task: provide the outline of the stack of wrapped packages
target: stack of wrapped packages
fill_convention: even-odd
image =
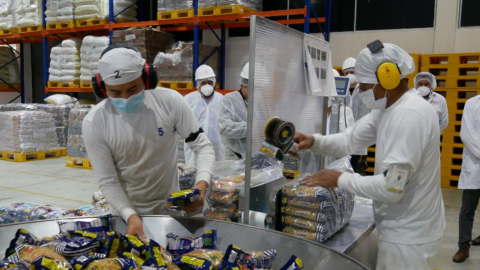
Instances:
[[[237,160],[233,161],[228,161],[216,162],[214,168],[214,174],[206,196],[208,205],[204,212],[204,217],[212,219],[235,222],[238,222],[237,214],[239,205],[238,201],[244,190],[244,186],[245,160]],[[283,176],[283,163],[277,160],[262,154],[257,154],[252,157],[252,166],[250,187],[256,187],[278,179]]]
[[[61,148],[66,148],[68,135],[69,115],[70,111],[74,105],[70,104],[63,105],[45,104],[36,104],[37,110],[38,110],[53,114],[56,132],[58,139],[58,143]]]
[[[165,53],[159,52],[155,58],[154,63],[159,77],[159,81],[191,82],[193,78],[193,43],[186,43],[181,41],[172,45],[171,49],[166,51]],[[214,70],[215,74],[220,74],[219,63],[220,58],[218,51],[208,59],[205,64],[210,66]],[[199,59],[205,59],[210,55],[215,48],[214,46],[200,45],[199,48]]]
[[[69,119],[68,131],[67,150],[67,155],[70,157],[87,158],[87,154],[83,139],[82,138],[82,125],[84,117],[85,117],[91,108],[85,107],[83,108],[74,108],[70,110]]]
[[[258,11],[262,11],[263,7],[263,0],[198,0],[198,7],[213,7],[220,6],[237,5],[241,5]],[[193,9],[193,0],[158,0],[158,12],[177,10]]]
[[[322,243],[342,229],[344,225],[350,221],[355,203],[354,195],[343,189],[338,188],[334,189],[319,187],[312,187],[300,186],[299,182],[310,175],[302,175],[282,189],[282,220],[283,232]],[[343,158],[334,162],[327,167],[330,169],[345,172],[353,172],[348,158]]]
[[[14,1],[19,3],[16,12],[18,16],[18,27],[42,26],[43,11],[43,7],[42,0],[24,0],[20,1]]]
[[[0,225],[4,224],[8,224],[20,222],[26,222],[39,220],[52,219],[60,218],[62,213],[62,209],[48,205],[40,205],[29,203],[15,203],[0,207]]]
[[[190,167],[188,167],[184,164],[178,164],[178,168],[179,182],[180,190],[186,190],[190,189],[194,186],[196,178],[196,168]]]
[[[80,60],[80,56],[81,38],[73,38],[71,39],[63,40],[61,44],[51,49],[51,59],[49,71],[49,81],[60,82],[66,83],[67,82],[76,82],[77,84],[80,79],[80,71],[81,65]]]
[[[4,112],[0,113],[0,126],[2,127],[0,130],[0,150],[8,152],[21,153],[28,153],[42,151],[52,150],[60,148],[55,127],[54,118],[52,114],[41,111],[12,111],[10,112]]]
[[[0,47],[0,66],[4,66],[0,71],[0,76],[1,80],[0,83],[6,83],[13,84],[20,83],[20,78],[18,62],[16,60],[15,62],[16,56],[12,49],[8,47]]]
[[[75,0],[74,3],[75,4],[74,15],[76,20],[109,20],[109,0]],[[115,20],[120,23],[121,22],[134,22],[138,21],[136,17],[138,16],[136,11],[137,5],[133,4],[137,1],[133,0],[114,0],[114,15],[116,15]]]
[[[46,9],[45,13],[46,19],[44,20],[48,23],[53,22],[59,22],[74,21],[73,11],[74,13],[74,0],[46,0]]]
[[[124,30],[117,30],[113,32],[112,37],[112,44],[119,44],[117,43],[126,44],[135,47],[141,54],[144,59],[146,59],[147,63],[153,63],[154,60],[158,52],[164,51],[168,49],[175,41],[173,34],[165,32],[149,27],[145,27],[141,28],[132,28]]]
[[[83,39],[80,52],[81,66],[81,73],[80,80],[83,86],[83,82],[90,83],[94,75],[98,73],[98,62],[103,51],[108,47],[109,43],[109,37],[103,37],[87,36]]]
[[[18,23],[18,16],[16,11],[18,6],[19,1],[5,0],[0,0],[0,30],[9,30],[13,28],[16,28]]]

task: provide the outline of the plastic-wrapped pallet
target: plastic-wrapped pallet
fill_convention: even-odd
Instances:
[[[67,145],[67,155],[70,157],[87,158],[86,149],[82,137],[82,125],[84,117],[86,116],[90,109],[91,108],[74,108],[70,110],[69,119],[68,136]]]
[[[48,205],[40,205],[29,203],[15,203],[0,207],[0,225],[21,222],[37,221],[38,220],[53,219],[60,218],[62,213],[62,209]]]
[[[23,0],[18,2],[18,6],[16,12],[18,16],[18,27],[37,26],[42,26],[43,10],[42,0]]]
[[[76,20],[82,19],[103,20],[108,20],[109,16],[109,0],[74,0],[75,7],[74,11],[74,15]],[[137,1],[133,0],[114,0],[114,11],[115,15],[118,14],[114,19],[118,22],[134,22],[138,21],[136,9],[137,9],[137,5],[132,5]]]
[[[262,11],[263,9],[263,1],[261,0],[216,0],[216,6],[235,5],[241,5],[258,11]]]
[[[212,7],[216,6],[237,5],[241,5],[258,11],[262,11],[263,7],[263,0],[198,0],[198,7]],[[193,0],[158,0],[158,12],[177,10],[193,9]]]
[[[0,0],[0,30],[8,30],[12,28],[16,28],[18,25],[18,16],[16,11],[18,5],[18,1],[6,0]]]
[[[153,63],[157,53],[169,49],[172,44],[175,43],[175,37],[170,33],[165,32],[149,27],[145,27],[143,28],[132,28],[124,30],[117,30],[113,32],[112,37],[112,44],[120,43],[129,45],[134,47],[138,49],[144,59],[146,59],[147,63]]]
[[[46,9],[45,13],[46,19],[45,19],[47,23],[52,22],[58,22],[73,21],[74,19],[73,13],[74,11],[74,7],[73,0],[47,0],[46,3]]]
[[[7,82],[11,84],[14,83],[20,83],[19,68],[18,63],[19,62],[15,61],[16,57],[15,52],[14,54],[13,50],[8,47],[0,47],[0,66],[2,66],[7,65],[1,69],[0,70],[0,79],[1,77],[0,83],[4,83]]]
[[[51,49],[51,59],[49,71],[49,81],[62,82],[74,82],[80,80],[80,71],[81,65],[80,60],[80,56],[81,38],[73,38],[71,39],[63,40],[61,44]]]
[[[80,52],[81,66],[81,71],[80,81],[91,81],[92,77],[98,72],[98,62],[100,58],[102,52],[108,47],[109,43],[109,37],[103,37],[87,36],[83,39]]]
[[[352,215],[355,203],[355,198],[353,194],[344,189],[334,189],[319,187],[312,187],[300,186],[298,182],[309,176],[309,174],[301,176],[282,188],[282,223],[284,232],[322,243],[342,229],[345,224],[349,222]],[[327,167],[330,169],[345,172],[353,172],[348,158],[343,158],[334,162]]]
[[[37,107],[38,110],[50,113],[54,116],[56,132],[57,133],[59,146],[62,148],[66,148],[68,135],[69,117],[70,110],[76,105],[70,104],[63,105],[45,104],[38,104]]]
[[[193,0],[158,0],[158,6],[157,8],[158,12],[176,10],[180,10],[193,9]],[[199,0],[199,7],[202,5],[200,4],[206,1]]]
[[[34,152],[51,150],[60,148],[56,131],[55,126],[54,118],[52,114],[39,111],[13,111],[11,112],[4,112],[0,113],[0,125],[2,128],[0,131],[0,150],[9,152],[22,153]]]
[[[166,51],[166,53],[161,52],[156,55],[154,62],[159,77],[159,81],[192,81],[193,77],[193,43],[186,43],[181,41],[172,45],[172,49]],[[219,66],[219,60],[220,60],[218,52],[210,57],[205,64],[210,66],[215,72],[215,74],[220,74]],[[215,48],[214,46],[200,45],[199,48],[199,58],[204,59],[210,55]]]

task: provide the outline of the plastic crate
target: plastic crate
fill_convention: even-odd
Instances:
[[[431,73],[436,76],[458,77],[469,76],[480,76],[479,74],[480,64],[466,64],[462,65],[427,65],[421,66],[421,72],[427,72]]]
[[[462,155],[463,153],[463,148],[464,150],[463,144],[452,144],[442,143],[440,144],[442,157],[444,155],[449,156],[458,155]]]
[[[448,110],[451,111],[451,110],[456,111],[463,111],[466,103],[468,99],[446,99],[447,105]]]
[[[52,22],[47,23],[46,28],[48,30],[66,29],[73,28],[75,27],[75,23],[72,19],[72,21]]]
[[[255,10],[242,5],[221,5],[223,6],[203,7],[198,9],[198,17],[211,16],[226,15],[239,14],[243,14],[247,13],[258,12]]]
[[[442,133],[442,138],[441,143],[448,144],[459,144],[463,145],[463,141],[462,143],[460,136],[460,133]]]
[[[472,89],[452,88],[445,88],[443,89],[435,89],[434,91],[442,95],[447,99],[469,99],[476,96],[480,94],[480,89]]]
[[[448,65],[471,64],[480,64],[480,53],[457,53],[455,54],[423,54],[421,58],[421,64],[425,66],[426,65],[435,65],[439,64],[444,65]]]
[[[450,88],[455,88],[472,89],[476,89],[480,88],[480,77],[478,76],[464,76],[454,77],[440,76],[436,76],[437,84],[437,88],[435,89]]]
[[[192,9],[186,9],[182,10],[178,10],[166,11],[158,12],[157,15],[157,20],[163,20],[180,19],[193,18],[194,16],[194,10]]]
[[[442,155],[441,160],[441,164],[442,168],[444,167],[457,168],[462,166],[462,162],[463,160],[462,155]]]

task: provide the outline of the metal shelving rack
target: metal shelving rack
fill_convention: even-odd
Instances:
[[[304,33],[310,33],[310,23],[325,23],[326,28],[323,32],[325,39],[329,41],[330,27],[331,5],[331,0],[326,0],[326,16],[321,18],[317,17],[311,5],[311,0],[305,0],[305,8],[297,9],[259,12],[239,14],[207,16],[203,17],[198,16],[198,0],[194,0],[194,14],[193,18],[162,20],[143,21],[143,15],[144,1],[138,0],[133,4],[138,4],[139,13],[139,22],[127,23],[117,23],[115,18],[129,7],[114,15],[113,0],[109,0],[109,23],[105,25],[101,25],[61,29],[47,30],[45,19],[45,14],[43,14],[42,27],[42,31],[5,35],[0,35],[0,40],[7,45],[12,44],[20,44],[20,49],[19,56],[21,60],[21,90],[11,87],[10,91],[18,92],[23,103],[24,101],[24,92],[23,47],[23,43],[32,43],[43,42],[43,57],[45,96],[49,93],[61,92],[64,93],[68,92],[73,93],[92,92],[92,89],[80,88],[48,88],[48,42],[54,40],[60,40],[74,36],[84,36],[94,31],[100,32],[103,35],[108,35],[111,37],[114,30],[125,28],[147,26],[161,26],[163,31],[171,32],[182,31],[194,31],[194,61],[193,70],[208,60],[208,58],[219,50],[221,59],[220,86],[221,90],[219,92],[225,94],[232,90],[223,90],[225,87],[226,29],[233,28],[244,28],[250,26],[249,20],[250,16],[255,15],[266,17],[273,17],[295,15],[303,15],[304,19],[296,19],[276,20],[276,22],[286,25],[304,24]],[[218,40],[220,44],[207,58],[200,61],[199,57],[200,31],[210,29]],[[187,94],[195,90],[177,90],[183,94]],[[42,0],[43,10],[46,11],[46,0]],[[216,34],[215,29],[220,29],[220,37]],[[312,11],[314,15],[312,19],[311,14]]]

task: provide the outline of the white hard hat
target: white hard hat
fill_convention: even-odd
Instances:
[[[354,69],[355,67],[356,59],[352,57],[347,58],[343,63],[342,68],[343,71],[350,69]]]
[[[430,83],[432,87],[431,88],[432,90],[436,88],[437,86],[437,84],[436,79],[434,75],[428,72],[421,72],[417,74],[414,79],[414,87],[416,88],[417,85],[419,81],[424,80],[428,80]]]
[[[210,66],[206,65],[200,65],[202,66],[198,67],[195,73],[195,80],[202,80],[211,78],[215,78],[216,76],[213,70]]]
[[[247,62],[244,67],[241,73],[240,74],[241,77],[248,80],[249,78],[249,62]]]
[[[339,73],[336,69],[332,69],[333,71],[334,77],[341,77]]]

